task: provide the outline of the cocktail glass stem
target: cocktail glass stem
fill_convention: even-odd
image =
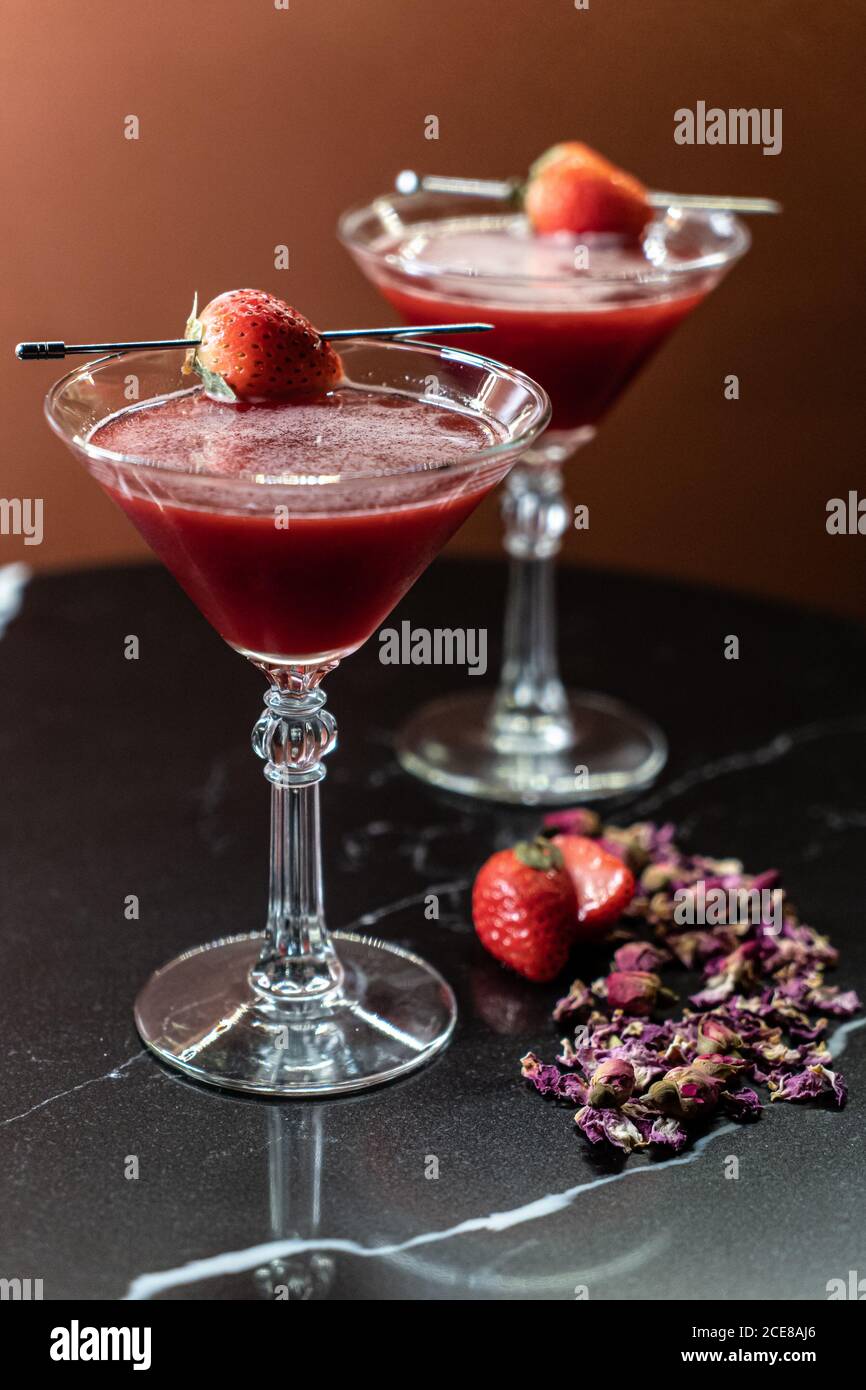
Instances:
[[[542,459],[534,463],[531,451],[506,481],[503,503],[506,549],[510,557],[508,589],[505,614],[503,666],[490,720],[489,737],[502,752],[528,752],[531,748],[562,749],[574,743],[575,733],[568,711],[567,695],[558,670],[554,564],[569,518],[560,465]]]
[[[336,722],[325,706],[325,693],[317,685],[325,672],[317,668],[293,668],[270,674],[273,684],[265,699],[265,707],[253,730],[253,749],[265,762],[264,774],[271,787],[270,887],[266,939],[249,979],[257,992],[273,1000],[299,1005],[333,1001],[342,984],[343,972],[327,930],[324,917],[320,843],[319,785],[326,773],[322,760],[336,745]]]
[[[196,1078],[237,1089],[275,1095],[319,1095],[358,1090],[412,1070],[445,1046],[453,1030],[456,1011],[453,993],[435,970],[406,949],[347,931],[330,936],[324,918],[320,841],[319,786],[325,775],[323,760],[336,744],[336,724],[317,685],[337,661],[318,667],[270,667],[256,660],[272,682],[252,737],[271,789],[270,886],[266,933],[226,937],[178,957],[153,976],[136,1003],[136,1020],[143,1037],[156,1052]]]
[[[396,746],[401,763],[412,773],[448,791],[514,804],[572,804],[580,800],[634,791],[652,781],[664,765],[667,749],[663,734],[649,719],[613,697],[565,687],[559,675],[554,563],[573,514],[563,488],[563,463],[595,435],[592,427],[546,435],[523,456],[506,481],[503,498],[504,542],[509,558],[502,669],[495,696],[475,692],[447,697],[424,707],[401,729]]]

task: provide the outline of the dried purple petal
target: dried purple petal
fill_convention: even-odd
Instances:
[[[788,1031],[793,1040],[801,1042],[813,1042],[820,1038],[826,1033],[827,1025],[827,1019],[816,1019],[813,1026],[806,1026],[796,1020],[791,1020],[788,1025]]]
[[[610,1109],[597,1109],[587,1104],[575,1114],[575,1122],[590,1142],[595,1143],[606,1141],[628,1153],[637,1148],[646,1147],[647,1140],[633,1121],[619,1111]]]
[[[587,1086],[579,1077],[572,1073],[565,1073],[560,1075],[556,1088],[556,1094],[558,1098],[566,1100],[574,1104],[581,1105],[585,1104],[587,1100]]]
[[[679,1152],[686,1144],[688,1136],[686,1131],[678,1120],[672,1117],[659,1117],[653,1122],[649,1135],[649,1142],[655,1145],[668,1148],[675,1152]]]
[[[559,832],[591,837],[597,836],[601,828],[600,818],[596,812],[588,808],[579,807],[571,809],[549,813],[544,816],[543,823],[545,829],[553,829]]]
[[[840,1109],[847,1098],[847,1087],[843,1076],[819,1064],[809,1067],[804,1071],[783,1076],[778,1073],[771,1074],[768,1083],[771,1094],[771,1101],[795,1101],[813,1099],[823,1095],[832,1096],[835,1104]]]
[[[779,871],[775,869],[771,869],[754,876],[751,878],[750,888],[759,892],[771,889],[777,884],[780,876]]]
[[[725,1111],[733,1118],[737,1120],[743,1120],[755,1118],[764,1109],[756,1092],[749,1088],[744,1088],[734,1092],[725,1090],[721,1092],[720,1099]]]
[[[615,969],[620,972],[653,972],[666,963],[670,958],[667,952],[661,951],[650,943],[636,941],[629,942],[618,948],[614,954]]]
[[[654,930],[655,941],[620,939],[610,974],[589,988],[580,980],[557,1006],[556,1017],[580,1021],[573,1040],[564,1038],[556,1066],[547,1066],[531,1053],[524,1060],[524,1073],[541,1094],[579,1106],[575,1121],[592,1143],[607,1142],[626,1152],[656,1144],[674,1153],[686,1143],[688,1122],[712,1115],[719,1106],[740,1121],[760,1114],[759,1094],[742,1080],[768,1086],[772,1099],[798,1101],[826,1097],[837,1106],[845,1103],[845,1081],[834,1069],[825,1038],[828,1017],[848,1018],[861,1007],[856,993],[825,983],[825,972],[837,963],[838,953],[826,937],[801,921],[773,869],[751,876],[739,860],[686,854],[676,845],[673,825],[599,826],[595,815],[581,808],[545,818],[548,827],[598,835],[599,843],[631,865],[641,881],[626,915]],[[680,1017],[655,1023],[647,1017],[664,994],[658,971],[673,960],[689,968],[703,967],[704,982]],[[729,920],[692,927],[692,919],[675,909],[713,890],[727,898]],[[772,913],[762,897],[774,893]]]
[[[734,981],[725,976],[717,976],[711,986],[690,997],[690,1002],[700,1009],[710,1009],[727,1000],[734,993],[735,987]]]
[[[678,880],[679,872],[679,867],[673,863],[655,862],[648,865],[640,875],[640,888],[645,892],[651,894],[670,888]]]
[[[820,986],[810,990],[806,998],[807,1008],[817,1008],[836,1017],[850,1017],[862,1007],[860,999],[854,990],[842,992],[835,986]]]
[[[659,1023],[645,1020],[641,1018],[632,1018],[621,1029],[623,1037],[636,1039],[646,1046],[655,1047],[663,1046],[671,1036],[672,1026],[669,1021]]]
[[[542,1063],[535,1053],[529,1052],[521,1060],[521,1070],[523,1077],[531,1083],[542,1095],[555,1093],[561,1074],[556,1066]]]
[[[573,1014],[578,1013],[591,1006],[594,1001],[590,991],[583,981],[577,979],[572,984],[567,995],[558,1001],[553,1011],[553,1018],[558,1021]]]
[[[628,827],[618,827],[606,824],[602,829],[600,842],[606,850],[624,861],[638,875],[651,860],[654,829],[652,823],[636,823]]]
[[[719,938],[711,931],[679,931],[667,938],[667,944],[680,963],[688,970],[694,969],[694,966],[709,960],[710,956],[719,954]]]
[[[521,1059],[521,1074],[543,1095],[552,1095],[576,1104],[584,1104],[586,1100],[586,1085],[579,1077],[569,1072],[562,1073],[557,1066],[541,1063],[536,1055],[530,1052]]]
[[[783,1065],[794,1065],[802,1060],[799,1048],[788,1046],[781,1038],[781,1029],[773,1029],[767,1039],[759,1039],[754,1042],[751,1049],[760,1059],[771,1067],[777,1068]]]

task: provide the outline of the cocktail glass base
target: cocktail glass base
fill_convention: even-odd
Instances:
[[[159,1058],[196,1080],[232,1090],[283,1097],[326,1096],[358,1091],[392,1080],[424,1065],[445,1047],[454,1029],[457,1008],[452,990],[437,972],[413,953],[379,940],[337,931],[332,935],[344,973],[341,988],[312,1006],[270,1001],[255,989],[248,978],[265,938],[260,934],[229,937],[183,953],[153,975],[136,1000],[135,1019],[141,1038]]]
[[[521,732],[519,716],[510,715],[507,740],[496,735],[491,695],[483,693],[448,697],[422,707],[399,732],[396,745],[398,760],[407,771],[438,788],[459,794],[508,804],[531,805],[565,805],[638,791],[652,783],[664,767],[668,752],[666,737],[654,722],[616,699],[592,692],[567,692],[567,709],[548,721],[538,716],[528,717]],[[574,735],[559,747],[561,729],[569,723]]]

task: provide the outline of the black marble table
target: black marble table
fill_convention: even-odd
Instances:
[[[558,1033],[548,1014],[560,988],[527,986],[498,968],[474,941],[467,892],[478,863],[538,821],[536,815],[449,801],[402,774],[390,753],[390,732],[413,707],[470,679],[454,669],[380,666],[374,642],[330,678],[328,699],[342,732],[323,790],[327,906],[332,927],[366,929],[422,952],[454,983],[461,1011],[454,1043],[436,1063],[398,1084],[331,1102],[264,1102],[188,1084],[143,1052],[131,1019],[134,994],[150,972],[184,947],[264,924],[268,794],[248,739],[264,687],[258,674],[223,646],[165,574],[151,567],[35,579],[0,644],[1,1022],[4,1066],[0,1100],[0,1277],[42,1278],[45,1298],[261,1300],[288,1286],[293,1296],[341,1299],[573,1299],[582,1287],[592,1299],[826,1299],[826,1281],[866,1269],[863,1210],[866,1035],[856,1019],[838,1039],[852,1098],[844,1112],[776,1104],[754,1125],[732,1128],[721,1121],[698,1146],[669,1161],[599,1155],[575,1132],[570,1112],[549,1106],[521,1082],[517,1060],[529,1046],[550,1057]],[[562,664],[570,680],[636,701],[670,732],[672,760],[657,788],[616,808],[617,816],[674,818],[692,848],[782,870],[805,920],[830,933],[843,955],[837,981],[866,993],[863,872],[866,855],[866,636],[854,626],[790,609],[636,578],[561,573]],[[397,610],[417,626],[488,626],[494,673],[505,566],[439,561]],[[723,660],[725,635],[740,636],[740,661]],[[440,921],[424,919],[427,893],[440,895]],[[124,659],[125,638],[139,637],[139,660]],[[125,899],[137,895],[139,920],[126,920]],[[728,1156],[739,1158],[739,1179],[725,1178]]]

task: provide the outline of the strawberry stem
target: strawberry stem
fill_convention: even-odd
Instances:
[[[190,348],[186,354],[182,370],[184,376],[194,372],[201,378],[207,394],[213,398],[231,401],[237,400],[236,393],[222,376],[206,367],[201,361],[199,355],[200,344],[196,347]],[[197,338],[201,340],[203,336],[203,328],[198,316],[198,299],[196,290],[191,311],[185,327],[184,337],[188,339]]]
[[[559,848],[543,837],[538,837],[531,842],[520,842],[514,846],[515,857],[522,863],[529,867],[543,871],[560,868],[563,864],[563,857]]]

